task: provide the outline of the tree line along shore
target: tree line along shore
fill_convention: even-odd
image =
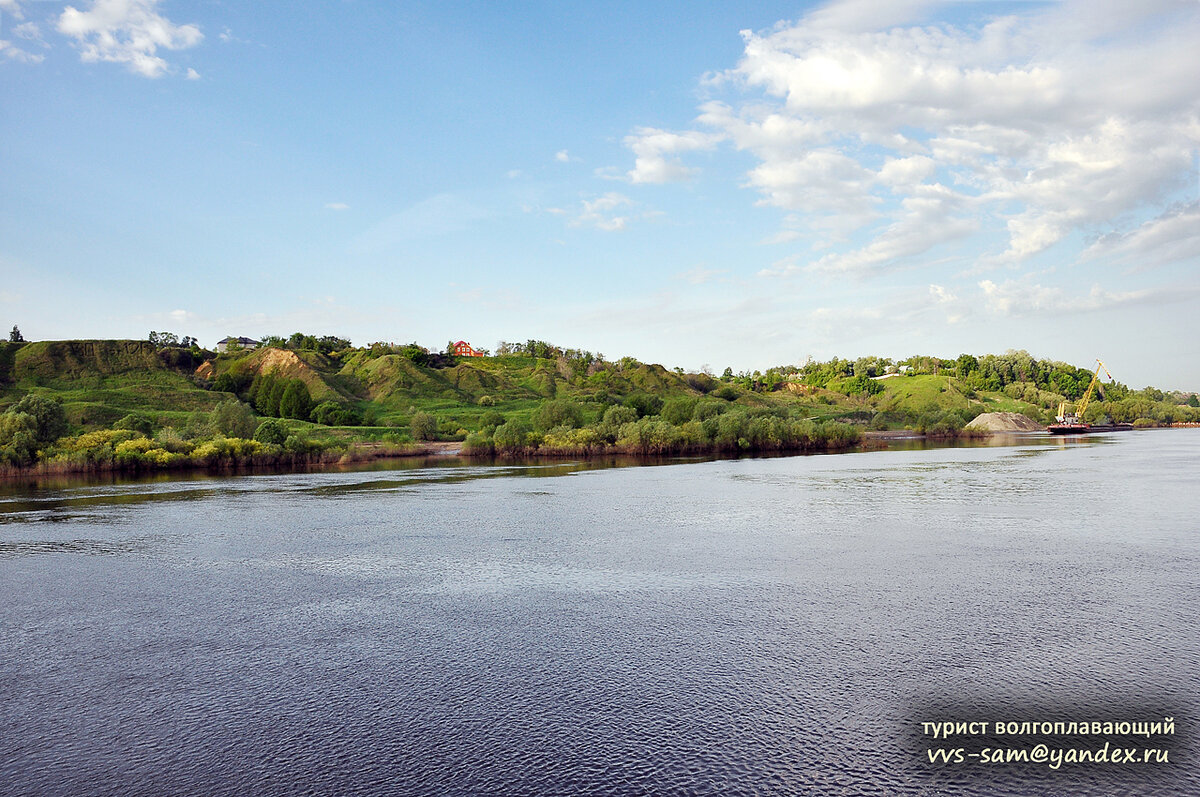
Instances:
[[[168,333],[152,333],[148,340],[0,341],[0,470],[8,474],[322,465],[371,458],[429,453],[437,442],[456,441],[465,457],[721,454],[844,450],[860,442],[865,434],[890,431],[944,437],[975,433],[964,427],[982,413],[1017,412],[1043,424],[1051,421],[1058,404],[1080,400],[1093,374],[1088,370],[1018,352],[984,356],[836,359],[750,372],[691,372],[534,341],[498,344],[494,355],[458,356],[452,343],[443,351],[381,342],[355,347],[346,339],[299,334],[266,339],[265,345],[214,352]],[[1115,382],[1087,406],[1087,421],[1129,422],[1142,427],[1200,422],[1196,394],[1132,389]]]

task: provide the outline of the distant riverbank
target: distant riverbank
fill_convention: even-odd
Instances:
[[[427,459],[462,459],[464,463],[489,462],[515,463],[537,461],[586,461],[659,462],[676,458],[737,458],[743,456],[796,456],[822,453],[833,454],[867,450],[906,449],[927,444],[933,446],[985,443],[992,437],[1005,443],[1028,435],[979,434],[941,435],[922,434],[911,430],[852,430],[853,434],[844,432],[838,438],[823,440],[805,447],[760,449],[703,447],[677,448],[665,451],[636,451],[617,446],[595,447],[585,451],[564,451],[542,448],[506,453],[464,450],[464,441],[433,441],[397,444],[373,442],[356,443],[346,448],[298,454],[247,445],[253,441],[228,439],[216,449],[225,453],[219,455],[181,456],[166,460],[115,455],[40,461],[24,467],[0,466],[0,482],[15,483],[61,477],[145,478],[150,477],[185,478],[197,474],[275,474],[353,470],[391,461],[409,462]]]

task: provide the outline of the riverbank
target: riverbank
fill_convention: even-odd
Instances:
[[[0,481],[19,481],[48,476],[97,475],[122,475],[139,476],[159,473],[178,474],[189,473],[290,472],[351,466],[384,459],[418,458],[457,453],[459,444],[436,442],[411,444],[363,443],[344,448],[302,452],[286,450],[278,446],[263,446],[256,441],[234,438],[225,438],[199,445],[193,453],[185,454],[157,449],[139,451],[135,448],[109,447],[106,455],[90,451],[84,457],[61,454],[23,466],[0,464]]]
[[[858,435],[844,435],[837,441],[825,440],[805,446],[765,448],[676,447],[665,451],[640,451],[617,445],[595,447],[585,451],[566,451],[545,447],[508,452],[465,450],[463,441],[428,441],[417,443],[358,442],[345,448],[299,454],[268,446],[250,446],[254,441],[226,439],[212,449],[225,452],[222,456],[202,451],[200,456],[133,457],[110,452],[107,457],[92,454],[92,459],[57,457],[22,467],[0,465],[0,483],[18,483],[52,478],[101,477],[105,479],[184,478],[193,475],[277,474],[350,470],[386,461],[411,462],[422,460],[462,460],[464,464],[484,462],[510,463],[579,460],[602,462],[618,459],[629,462],[660,462],[676,458],[736,458],[742,456],[794,456],[908,448],[928,444],[936,446],[978,442],[993,435],[970,434],[950,435],[922,434],[909,430],[854,430]],[[1009,437],[998,433],[996,439]]]

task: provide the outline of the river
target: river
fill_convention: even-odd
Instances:
[[[1200,431],[1156,430],[1070,440],[1030,437],[1015,444],[609,467],[582,464],[482,465],[451,459],[371,471],[0,487],[0,792],[6,795],[578,794],[649,795],[1200,795],[1193,734],[1200,683]],[[1146,737],[966,734],[934,739],[921,722],[1159,721],[1172,717],[1175,733]],[[979,750],[1095,749],[1099,744],[1170,751],[1168,760],[1133,763],[988,762]],[[931,750],[958,748],[963,760],[930,762]]]

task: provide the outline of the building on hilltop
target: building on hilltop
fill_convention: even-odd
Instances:
[[[485,356],[483,352],[475,350],[470,344],[463,340],[459,340],[453,344],[453,353],[455,356],[480,357]]]
[[[257,348],[261,345],[260,341],[245,337],[228,337],[217,342],[216,347],[216,351],[222,353],[228,351],[231,345],[236,348],[253,350]]]

